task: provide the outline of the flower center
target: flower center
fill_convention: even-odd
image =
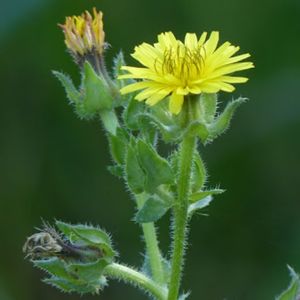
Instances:
[[[191,49],[183,45],[178,45],[177,48],[170,48],[165,51],[161,66],[161,74],[166,75],[170,74],[174,76],[178,79],[185,84],[188,84],[188,82],[197,78],[201,75],[204,65],[204,57],[205,55],[204,48],[202,47]]]

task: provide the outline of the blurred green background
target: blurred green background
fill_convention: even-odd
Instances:
[[[220,0],[210,1],[188,0],[154,0],[150,1],[90,0],[11,0],[1,2],[0,34],[1,98],[0,121],[0,294],[0,300],[132,299],[143,299],[147,297],[131,287],[114,282],[99,296],[81,298],[77,295],[64,295],[39,281],[44,274],[32,268],[31,264],[24,260],[21,249],[26,237],[41,223],[41,217],[51,222],[55,217],[70,222],[90,222],[101,225],[111,232],[122,260],[132,265],[141,264],[143,243],[140,237],[140,229],[131,221],[135,206],[120,182],[105,170],[110,161],[105,137],[98,123],[80,121],[67,103],[62,87],[51,74],[50,69],[63,70],[71,74],[78,84],[78,71],[66,52],[62,34],[56,24],[64,21],[64,16],[79,13],[94,6],[103,10],[107,40],[112,46],[107,55],[108,64],[121,47],[130,61],[129,54],[135,45],[143,41],[153,42],[159,32],[171,30],[181,39],[186,32],[220,30],[222,41],[228,40],[241,46],[242,52],[250,52],[257,68],[244,73],[252,79],[248,83],[238,87],[235,96],[244,95],[252,100],[240,108],[229,131],[215,142],[201,150],[209,170],[211,187],[219,184],[228,191],[217,198],[207,210],[209,217],[199,216],[192,221],[190,237],[191,245],[186,263],[184,289],[192,289],[191,300],[262,300],[273,299],[289,282],[287,263],[300,272],[300,204],[299,193],[300,175],[300,101],[299,97],[300,75],[300,0]],[[169,234],[168,217],[159,222],[162,228],[160,236],[164,251],[168,252]],[[223,93],[220,98],[227,101],[232,95]]]

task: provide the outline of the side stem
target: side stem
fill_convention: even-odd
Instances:
[[[133,284],[152,294],[156,299],[161,300],[167,300],[167,289],[159,285],[151,279],[143,274],[128,267],[117,263],[113,263],[109,265],[104,269],[104,275],[109,276],[107,277],[115,278],[119,280],[123,280],[124,282],[128,282]]]
[[[177,300],[180,286],[184,255],[184,249],[186,241],[186,232],[188,216],[188,199],[190,187],[190,181],[194,151],[196,146],[196,137],[187,136],[182,140],[180,151],[179,174],[177,190],[178,194],[174,208],[174,234],[172,259],[171,270],[171,277],[169,287],[169,291],[168,300]]]
[[[142,225],[143,233],[145,241],[147,254],[149,258],[150,265],[153,278],[157,283],[163,283],[164,281],[162,262],[162,259],[159,247],[158,242],[156,231],[156,229],[154,223],[143,223]],[[136,199],[138,208],[142,207],[145,201],[144,196],[144,194],[136,195]]]

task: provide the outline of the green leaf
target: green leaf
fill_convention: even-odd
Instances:
[[[123,74],[123,70],[122,72],[121,67],[126,65],[125,63],[124,56],[122,51],[121,51],[114,57],[113,62],[113,77],[116,79],[121,75]]]
[[[119,123],[118,119],[114,110],[101,110],[99,113],[101,118],[102,124],[103,122],[104,127],[107,131],[109,133],[113,135],[116,135],[116,132],[119,127]]]
[[[118,127],[115,135],[111,134],[109,134],[109,142],[110,146],[111,154],[115,162],[120,165],[124,164],[126,156],[127,148],[129,142],[128,140],[128,136],[126,132],[123,128]]]
[[[86,114],[91,115],[95,114],[103,110],[108,110],[112,109],[113,99],[110,89],[104,79],[98,76],[91,65],[87,62],[85,62],[84,67],[83,85],[84,97],[83,104],[84,110]]]
[[[150,194],[154,193],[157,187],[163,184],[170,184],[173,182],[174,178],[172,170],[167,160],[161,157],[156,151],[151,144],[149,144],[144,141],[139,139],[136,143],[133,139],[128,148],[126,159],[126,174],[127,182],[129,187],[134,193],[138,194],[144,192],[150,193]]]
[[[122,178],[123,174],[123,167],[122,167],[119,165],[110,165],[112,166],[108,166],[107,168],[110,173],[115,176],[119,178]]]
[[[157,120],[163,124],[168,126],[171,125],[175,125],[177,121],[180,118],[177,116],[172,114],[169,110],[169,106],[168,101],[161,101],[155,105],[150,107],[150,110],[151,114],[157,118]]]
[[[239,98],[237,99],[232,101],[228,103],[225,109],[209,126],[209,140],[213,140],[214,139],[223,133],[227,130],[230,124],[232,118],[237,108],[248,99],[244,98]]]
[[[217,95],[216,93],[212,94],[202,93],[200,97],[200,103],[201,111],[203,115],[204,121],[207,123],[211,123],[214,119],[216,113],[217,107]]]
[[[197,211],[202,209],[206,207],[210,204],[213,199],[212,196],[208,196],[196,202],[189,205],[188,210],[188,215],[191,216]]]
[[[110,262],[104,259],[100,259],[95,262],[91,263],[77,263],[69,264],[57,258],[53,258],[46,260],[34,261],[34,265],[42,269],[53,276],[50,277],[43,280],[45,282],[54,286],[55,287],[60,289],[65,292],[77,292],[81,294],[90,293],[98,293],[100,289],[104,287],[106,283],[105,279],[102,275],[104,269]]]
[[[179,296],[178,300],[185,300],[190,296],[190,292],[187,292]]]
[[[161,218],[168,210],[172,205],[172,203],[168,202],[165,201],[156,195],[151,195],[146,201],[142,207],[137,213],[135,216],[135,221],[139,223],[144,223],[155,222]]]
[[[128,104],[124,111],[123,116],[124,122],[129,129],[134,130],[140,130],[141,128],[141,122],[140,117],[145,111],[145,104],[136,100],[132,98],[128,101]]]
[[[70,76],[69,76],[57,71],[52,71],[52,72],[54,75],[61,83],[65,89],[67,96],[71,104],[78,103],[83,99],[81,99],[81,95],[74,85]]]
[[[156,151],[153,146],[141,140],[138,140],[137,145],[138,154],[140,165],[145,173],[145,183],[144,190],[149,193],[153,193],[157,187],[163,184],[173,184],[174,176],[171,168],[167,160],[161,157]]]
[[[141,169],[138,158],[137,151],[135,150],[135,146],[133,142],[128,146],[128,148],[126,158],[125,172],[126,174],[127,183],[131,191],[136,194],[142,193],[144,189],[145,181],[145,174],[143,170]]]
[[[149,113],[144,113],[139,115],[139,122],[142,122],[144,131],[147,127],[151,128],[153,127],[157,129],[161,135],[163,140],[166,142],[173,142],[179,139],[181,135],[180,134],[181,129],[175,124],[165,124],[161,122],[158,118],[153,115]]]
[[[289,266],[288,265],[289,272],[290,270],[291,281],[289,286],[280,296],[276,297],[276,300],[299,300],[300,294],[300,279],[298,274]]]
[[[56,224],[60,231],[62,231],[72,242],[80,240],[82,237],[87,240],[88,240],[93,244],[99,244],[103,243],[110,244],[111,242],[109,235],[105,232],[99,228],[94,227],[81,224],[72,225],[61,221],[56,221]]]
[[[58,277],[52,276],[54,277],[47,278],[43,280],[44,282],[53,286],[61,290],[62,291],[67,293],[76,292],[82,295],[83,294],[91,293],[92,294],[98,294],[101,289],[106,285],[106,281],[104,277],[102,277],[99,281],[97,285],[93,285],[87,284],[84,282],[79,282],[73,283],[67,280]]]
[[[96,247],[102,251],[104,256],[112,258],[115,254],[115,252],[112,248],[111,240],[108,234],[99,228],[94,227],[80,224],[73,225],[65,223],[60,221],[56,221],[57,226],[64,235],[73,243],[78,243],[82,244],[83,243],[88,246],[92,246]]]
[[[64,262],[56,257],[51,258],[43,260],[37,260],[33,261],[34,266],[35,266],[43,270],[52,275],[71,281],[76,280],[76,277],[73,276],[69,274],[66,270],[66,266]]]
[[[224,192],[226,190],[220,189],[214,189],[210,190],[200,191],[192,194],[189,199],[192,203],[199,201],[209,196],[220,194]]]
[[[144,122],[149,124],[155,127],[160,133],[162,137],[165,142],[173,142],[179,140],[182,136],[184,130],[180,126],[179,117],[171,114],[168,108],[168,101],[162,101],[155,105],[149,108],[149,112],[144,114],[140,117]]]
[[[192,188],[192,192],[194,192],[200,190],[204,185],[206,181],[207,175],[207,173],[202,159],[199,153],[197,151],[194,155],[194,158],[192,172],[191,184]]]
[[[97,284],[103,273],[104,268],[111,263],[105,259],[100,259],[95,262],[89,263],[74,263],[67,266],[67,270],[70,274],[74,274],[78,279],[86,282],[90,284],[92,283],[96,283]]]
[[[116,84],[119,89],[129,84],[134,82],[134,80],[130,79],[123,79],[121,80],[117,77],[126,73],[126,71],[122,70],[121,67],[126,65],[124,58],[123,52],[121,50],[115,57],[113,60],[113,75]]]
[[[203,123],[196,121],[195,121],[191,123],[185,132],[184,135],[194,136],[198,136],[204,144],[206,142],[209,136],[209,132],[207,128]]]

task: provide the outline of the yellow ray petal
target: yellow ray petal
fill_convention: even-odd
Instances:
[[[163,50],[172,48],[177,45],[177,41],[173,33],[169,32],[166,32],[159,35],[158,36],[158,41],[161,46]]]
[[[198,47],[201,47],[204,43],[206,39],[207,35],[207,32],[203,32],[200,38],[199,39],[198,43]]]
[[[194,86],[193,87],[189,87],[189,89],[190,93],[195,94],[199,94],[203,91],[202,90],[200,87]]]
[[[163,88],[160,86],[155,88],[154,87],[150,87],[142,91],[137,95],[136,95],[135,99],[139,101],[142,101],[150,97],[154,94],[160,91]]]
[[[168,89],[164,89],[154,94],[146,100],[146,103],[151,106],[155,105],[157,103],[166,97],[170,92]]]
[[[249,53],[244,54],[233,57],[229,58],[227,62],[229,64],[235,63],[245,59],[251,56]]]
[[[228,83],[244,83],[248,81],[248,78],[244,77],[240,77],[228,76],[223,76],[219,79],[221,80]]]
[[[150,84],[151,86],[151,82],[143,81],[142,82],[138,82],[130,84],[122,88],[120,91],[121,94],[125,94],[137,91],[138,90],[143,89],[149,87]]]
[[[154,66],[154,62],[158,59],[162,59],[162,53],[157,50],[157,49],[150,45],[145,43],[144,43],[138,47],[135,48],[135,52],[132,54],[130,55],[142,64],[147,67],[151,68]]]
[[[192,50],[196,48],[198,43],[196,34],[192,33],[187,33],[185,37],[185,46],[190,49]]]
[[[227,74],[230,74],[239,71],[249,69],[254,67],[253,63],[249,62],[243,62],[241,63],[231,64],[223,66],[216,70],[212,72],[211,77],[215,77]]]
[[[235,89],[236,88],[232,85],[228,83],[224,82],[219,82],[218,85],[220,86],[220,90],[227,92],[233,92]]]
[[[198,86],[201,88],[202,92],[207,93],[218,93],[216,92],[220,91],[220,87],[217,83],[213,82],[205,82]]]
[[[219,39],[219,32],[215,31],[213,31],[210,36],[206,43],[204,44],[206,55],[209,55],[214,52],[217,46]]]
[[[175,93],[172,93],[171,97],[170,95],[169,105],[169,109],[173,114],[177,114],[181,111],[184,99],[184,97],[183,95],[179,95]]]

